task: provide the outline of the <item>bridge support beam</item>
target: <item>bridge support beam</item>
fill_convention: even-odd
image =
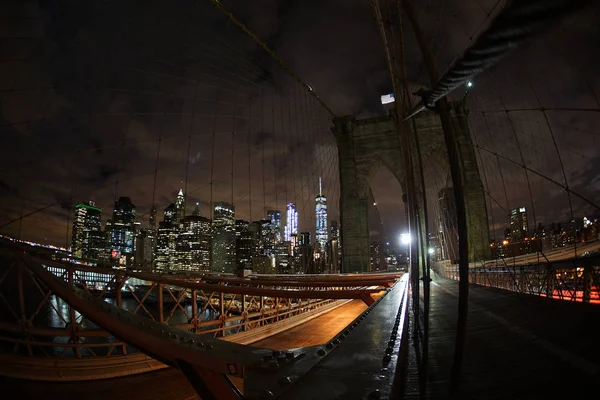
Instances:
[[[380,167],[385,165],[396,178],[406,194],[402,150],[394,113],[385,116],[360,120],[350,117],[335,118],[333,131],[337,141],[341,192],[340,203],[342,258],[342,272],[369,272],[370,253],[368,221],[369,182]],[[464,200],[466,205],[469,249],[468,257],[470,262],[490,259],[488,220],[485,195],[467,122],[468,113],[463,104],[449,102],[450,114],[456,133],[460,160],[459,167],[464,178]],[[435,112],[425,111],[414,118],[421,145],[422,158],[426,164],[428,157],[435,157],[439,160],[447,160],[446,148],[442,126],[439,116]],[[423,212],[422,196],[417,196],[419,203],[417,208]],[[449,234],[457,235],[455,229],[450,229]],[[425,231],[424,220],[420,229]],[[454,226],[456,226],[456,216],[454,215]],[[427,190],[419,186],[418,190]]]

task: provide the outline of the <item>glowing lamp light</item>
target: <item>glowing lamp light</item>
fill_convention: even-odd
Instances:
[[[473,82],[471,81],[467,81],[467,82],[466,84],[467,88],[471,88],[473,86]]]
[[[436,252],[435,251],[433,248],[429,248],[428,251],[429,254],[432,255]]]
[[[402,233],[400,236],[400,240],[401,244],[405,245],[409,245],[411,243],[411,239],[410,234],[406,233]]]
[[[393,93],[389,93],[391,94],[383,95],[381,97],[381,104],[386,105],[384,104],[389,104],[395,102],[395,98]]]

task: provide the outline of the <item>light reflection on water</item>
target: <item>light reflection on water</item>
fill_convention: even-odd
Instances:
[[[64,328],[70,321],[70,306],[63,300],[53,295],[49,300],[50,303],[47,307],[47,326],[55,328]],[[189,323],[188,317],[192,317],[192,304],[181,304],[181,308],[171,304],[165,304],[163,312],[165,321],[169,316],[173,308],[176,307],[172,315],[168,321],[168,325],[176,325]],[[76,321],[86,328],[98,329],[99,327],[88,319],[83,317],[77,310],[73,310]],[[121,308],[128,311],[134,312],[139,303],[135,299],[123,297]],[[148,302],[144,302],[143,305],[152,315],[158,322],[159,312],[157,306]],[[215,319],[215,313],[208,309],[200,316],[202,321]],[[141,316],[150,318],[146,311],[140,307],[135,315]],[[104,298],[106,302],[116,306],[116,298]],[[200,302],[197,309],[201,310]],[[184,314],[184,311],[180,308],[186,309]]]
[[[48,327],[59,328],[68,327],[70,320],[70,307],[65,301],[53,294],[48,301],[45,312],[46,316],[45,320]],[[168,321],[169,326],[189,323],[188,318],[192,318],[192,304],[180,304],[187,314],[187,317],[183,310],[174,304],[164,304],[163,316],[166,321],[174,307],[176,307]],[[46,348],[47,355],[54,356],[71,357],[76,355],[74,348],[56,347]],[[101,329],[100,327],[82,315],[77,310],[73,310],[75,321],[85,329]],[[95,347],[91,349],[84,348],[80,350],[81,357],[108,355],[109,347]],[[116,337],[109,336],[107,337],[86,337],[79,339],[83,342],[93,344],[120,342]],[[121,308],[134,313],[138,303],[134,298],[122,297]],[[71,340],[70,336],[43,337],[47,341],[59,344],[68,344]],[[157,305],[145,301],[144,306],[153,316],[155,320],[159,320],[159,313]],[[211,310],[207,309],[200,316],[202,321],[215,319],[216,314]],[[141,316],[150,318],[146,312],[140,307],[136,314]],[[126,350],[127,354],[138,352],[134,347],[127,345]],[[104,298],[106,302],[116,306],[116,298]],[[120,347],[111,354],[116,355],[121,353]],[[201,304],[199,303],[198,308],[201,312]]]

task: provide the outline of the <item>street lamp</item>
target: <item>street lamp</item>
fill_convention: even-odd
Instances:
[[[466,87],[466,89],[462,99],[462,103],[464,104],[466,102],[467,96],[470,90],[473,86],[473,82],[469,80],[470,81],[467,81],[465,85]]]
[[[401,244],[405,245],[409,245],[411,242],[411,237],[409,233],[402,233],[400,236],[400,240]]]

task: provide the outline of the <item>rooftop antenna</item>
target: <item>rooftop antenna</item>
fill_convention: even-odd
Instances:
[[[319,179],[319,196],[322,196],[322,181],[320,176]]]

